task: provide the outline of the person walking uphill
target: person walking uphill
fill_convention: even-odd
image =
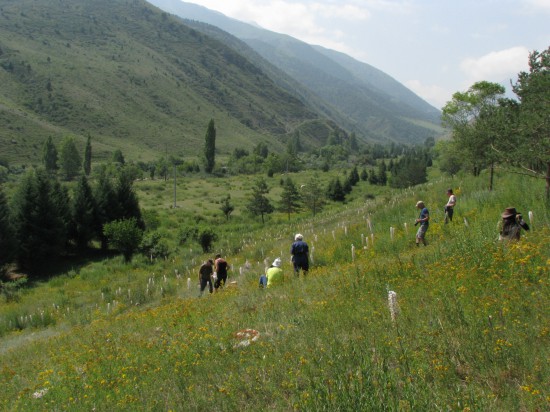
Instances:
[[[295,234],[295,240],[292,245],[290,252],[292,256],[292,260],[294,268],[295,274],[299,275],[300,270],[302,270],[304,275],[306,275],[309,269],[309,248],[307,244],[303,239],[303,234]]]
[[[429,224],[429,212],[425,205],[423,201],[418,201],[415,207],[421,210],[419,216],[416,220],[415,226],[421,224],[416,234],[416,246],[418,246],[421,241],[425,247],[427,244],[425,238],[426,231],[428,230]]]
[[[200,293],[201,297],[204,291],[208,283],[210,293],[214,292],[213,291],[212,279],[213,271],[213,260],[209,259],[201,265],[199,271]]]
[[[523,219],[521,214],[513,207],[509,207],[504,210],[501,216],[503,220],[499,224],[499,240],[519,240],[520,236],[521,228],[527,231],[531,229]]]
[[[227,272],[230,267],[226,260],[221,257],[221,254],[217,254],[215,257],[214,266],[214,271],[216,272],[217,276],[213,287],[217,290],[220,286],[224,286],[227,281],[228,272]]]
[[[454,210],[455,204],[456,206],[456,197],[453,193],[453,190],[449,188],[447,191],[448,201],[444,208],[445,214],[445,218],[444,223],[446,224],[450,221],[452,221]]]

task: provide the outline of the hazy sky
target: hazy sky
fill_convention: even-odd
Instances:
[[[198,4],[245,22],[255,23],[266,29],[286,34],[306,42],[343,52],[390,75],[436,107],[441,108],[456,91],[464,91],[476,81],[506,82],[520,71],[528,69],[528,52],[535,50],[542,51],[550,46],[550,0],[295,0],[185,0],[188,2]]]

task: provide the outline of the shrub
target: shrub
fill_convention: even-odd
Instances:
[[[104,225],[104,232],[109,244],[122,253],[126,262],[129,262],[141,243],[143,232],[139,227],[135,218],[133,218],[126,220],[119,220]]]

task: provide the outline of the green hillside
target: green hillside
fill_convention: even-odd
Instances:
[[[440,112],[390,76],[371,66],[338,52],[310,45],[286,35],[273,32],[233,19],[198,5],[177,0],[150,0],[153,4],[184,19],[200,31],[219,38],[246,55],[267,72],[276,83],[303,100],[307,106],[329,118],[346,129],[369,141],[384,142],[392,141],[409,144],[422,143],[426,138],[440,135]],[[251,53],[228,37],[227,33],[231,33],[249,46],[255,53]],[[277,71],[268,68],[266,62],[275,67]],[[219,29],[226,31],[225,36]]]
[[[263,141],[275,149],[282,147],[280,139],[299,125],[319,117],[296,98],[279,88],[259,69],[229,47],[185,25],[143,1],[77,0],[73,1],[33,0],[14,1],[0,0],[0,147],[3,159],[16,163],[38,163],[43,142],[47,136],[53,136],[56,143],[64,136],[73,134],[82,145],[89,133],[94,139],[94,155],[102,158],[115,148],[120,148],[129,159],[149,159],[165,152],[186,156],[199,154],[208,121],[214,117],[218,130],[217,149],[222,153]]]
[[[486,176],[475,178],[462,175],[399,191],[385,190],[373,197],[373,186],[360,182],[345,206],[332,205],[314,218],[306,211],[288,221],[284,214],[275,214],[265,225],[237,215],[227,223],[219,210],[219,198],[230,187],[237,210],[241,211],[252,177],[235,177],[180,180],[178,194],[185,207],[171,208],[171,184],[159,180],[137,184],[144,209],[158,212],[160,230],[172,245],[177,245],[178,233],[191,213],[216,223],[220,237],[214,249],[224,254],[232,266],[227,289],[199,298],[196,282],[198,267],[206,257],[194,244],[178,246],[170,257],[153,261],[137,256],[127,265],[118,257],[100,261],[74,262],[63,274],[2,296],[0,308],[0,409],[14,411],[73,410],[122,410],[126,411],[175,410],[440,411],[540,411],[548,409],[550,371],[549,294],[550,216],[543,198],[543,183],[524,176],[498,175],[494,191],[485,190]],[[519,243],[498,243],[496,225],[505,206],[516,206],[532,224]],[[307,278],[294,278],[289,260],[289,246],[296,232],[303,233],[310,246],[312,266]],[[422,199],[432,212],[427,247],[414,246],[415,201]],[[265,290],[258,288],[258,276],[277,255],[283,259],[284,284]],[[453,223],[443,225],[443,207],[446,187],[453,186],[458,197]],[[280,192],[277,179],[270,179],[273,200]],[[299,186],[311,176],[297,173],[291,176]],[[398,296],[391,312],[388,297],[391,290]],[[201,201],[203,193],[212,195]]]

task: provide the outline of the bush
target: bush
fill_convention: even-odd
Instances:
[[[119,220],[104,225],[103,232],[107,239],[109,244],[122,253],[126,262],[130,261],[133,255],[139,247],[142,240],[143,234],[142,230],[138,226],[137,220],[134,218],[126,220]]]

